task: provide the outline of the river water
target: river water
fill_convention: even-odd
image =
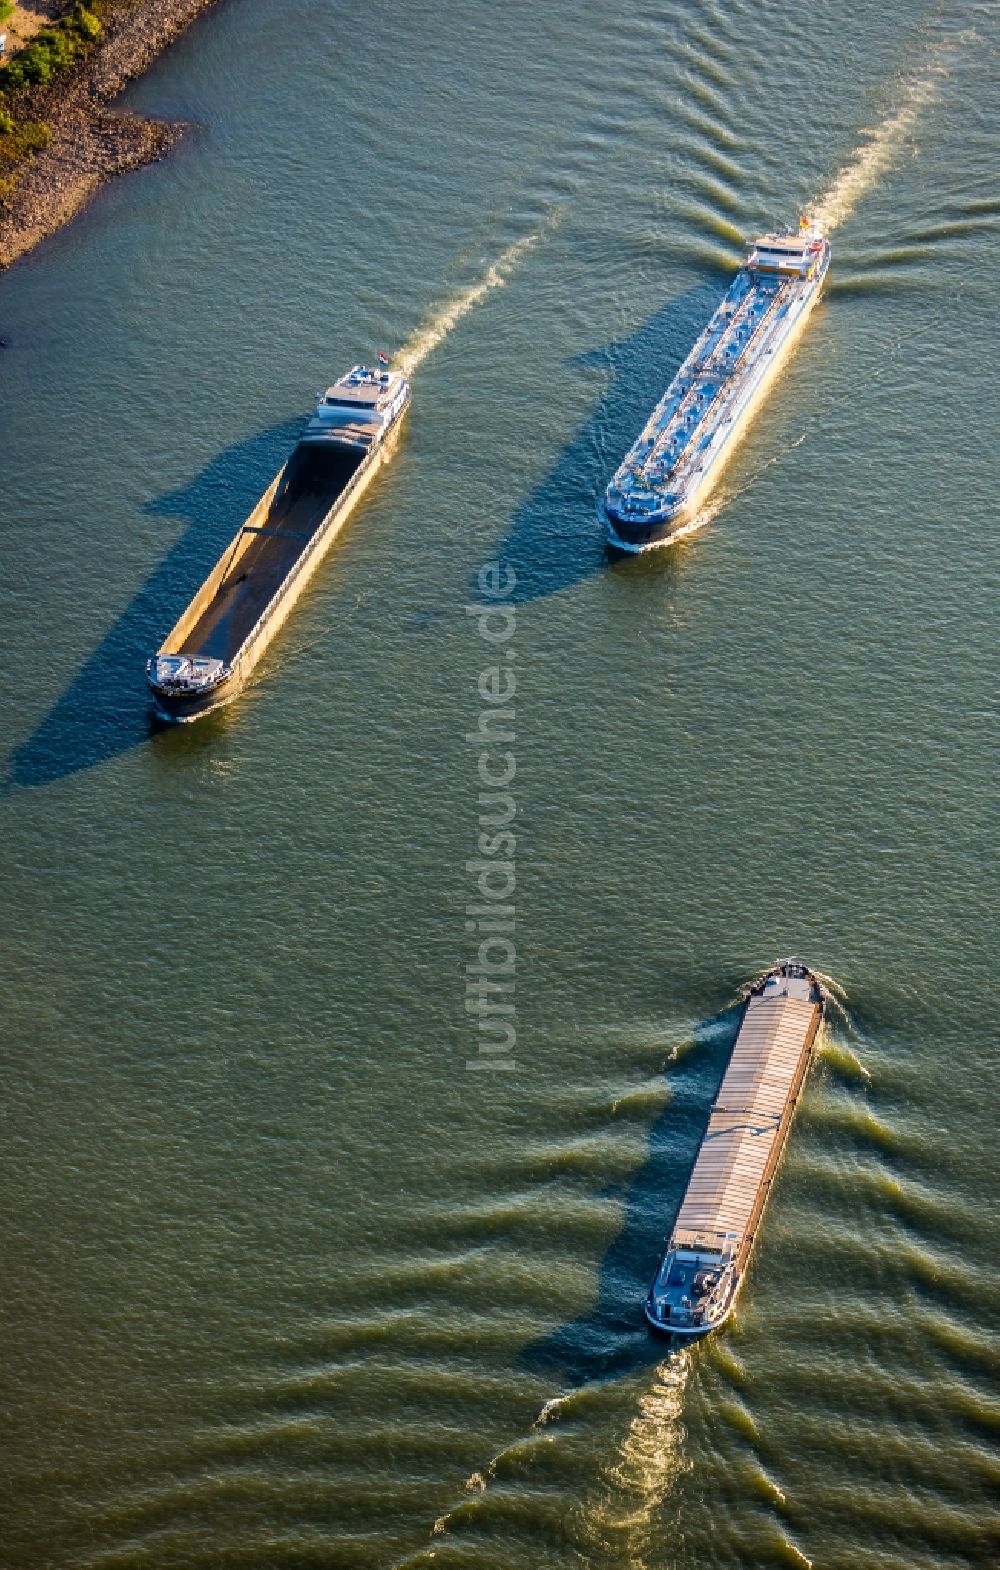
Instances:
[[[2,453],[4,1081],[2,1175],[4,1570],[334,1570],[780,1567],[937,1570],[994,1564],[991,1369],[998,1323],[989,1209],[996,1182],[989,862],[995,830],[986,726],[997,498],[995,308],[997,31],[985,4],[732,3],[231,0],[202,18],[128,97],[133,106],[190,120],[192,133],[167,161],[119,183],[0,282]],[[412,366],[415,401],[400,447],[238,705],[198,727],[149,733],[142,665],[285,456],[318,386],[383,347]],[[740,985],[789,950],[833,977],[845,998],[819,1055],[736,1318],[712,1341],[677,1355],[645,1332],[640,1307],[733,1038]],[[602,488],[739,263],[743,238],[809,206],[830,223],[835,253],[827,295],[693,536],[671,551],[609,565],[595,509]],[[479,679],[499,658],[466,611],[487,562],[515,572],[503,669],[516,671],[516,1049],[488,1056],[464,997],[476,950]]]

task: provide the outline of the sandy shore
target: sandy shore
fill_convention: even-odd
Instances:
[[[105,36],[87,60],[64,81],[50,87],[36,112],[51,126],[51,144],[24,164],[14,192],[0,203],[0,268],[9,264],[71,218],[107,179],[158,158],[181,133],[184,127],[109,109],[106,105],[166,47],[211,0],[138,0],[137,4],[107,20]]]

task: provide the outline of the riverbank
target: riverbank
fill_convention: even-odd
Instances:
[[[137,0],[133,3],[104,7],[102,37],[85,59],[68,74],[32,95],[29,103],[32,116],[47,123],[48,144],[19,167],[14,188],[0,200],[0,266],[4,268],[74,216],[106,180],[159,158],[183,132],[183,125],[144,118],[107,107],[126,84],[140,74],[212,0]]]

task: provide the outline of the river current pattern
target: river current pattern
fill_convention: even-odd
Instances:
[[[3,1206],[3,1570],[727,1570],[952,1570],[996,1564],[996,1168],[990,866],[996,827],[987,731],[996,574],[996,245],[997,22],[987,5],[703,0],[392,4],[384,0],[230,0],[204,14],[128,95],[129,106],[190,122],[171,157],[118,183],[0,280],[2,543]],[[319,387],[383,349],[413,375],[414,402],[400,443],[236,705],[194,727],[151,729],[142,667],[285,458]],[[641,1307],[732,1044],[747,981],[789,952],[826,974],[838,991],[736,1314],[716,1337],[680,1352],[648,1333]],[[830,227],[834,255],[825,296],[690,537],[626,563],[607,558],[598,506],[606,483],[742,261],[745,239],[807,211]],[[480,841],[479,729],[494,666],[517,675],[510,702],[514,1049],[483,1056],[475,1004]],[[503,648],[481,636],[482,570],[496,562],[509,588]]]

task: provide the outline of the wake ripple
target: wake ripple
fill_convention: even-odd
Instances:
[[[662,1548],[662,1522],[658,1514],[680,1475],[692,1467],[681,1451],[686,1432],[682,1421],[685,1394],[693,1363],[690,1347],[670,1355],[656,1367],[654,1384],[638,1398],[638,1411],[603,1477],[604,1495],[598,1507],[590,1512],[589,1529],[599,1539],[602,1550],[611,1550],[628,1570],[644,1570],[647,1553]]]
[[[810,216],[829,234],[850,216],[861,199],[897,161],[924,110],[939,96],[942,78],[948,74],[952,44],[941,44],[933,51],[930,61],[906,82],[898,106],[887,114],[876,128],[861,133],[865,138],[825,191],[810,205]]]
[[[502,287],[523,257],[538,241],[545,227],[550,226],[554,220],[549,218],[547,225],[509,245],[489,267],[483,277],[437,311],[417,329],[409,341],[398,353],[396,358],[399,369],[408,377],[448,337],[458,323],[476,307],[492,290]]]

